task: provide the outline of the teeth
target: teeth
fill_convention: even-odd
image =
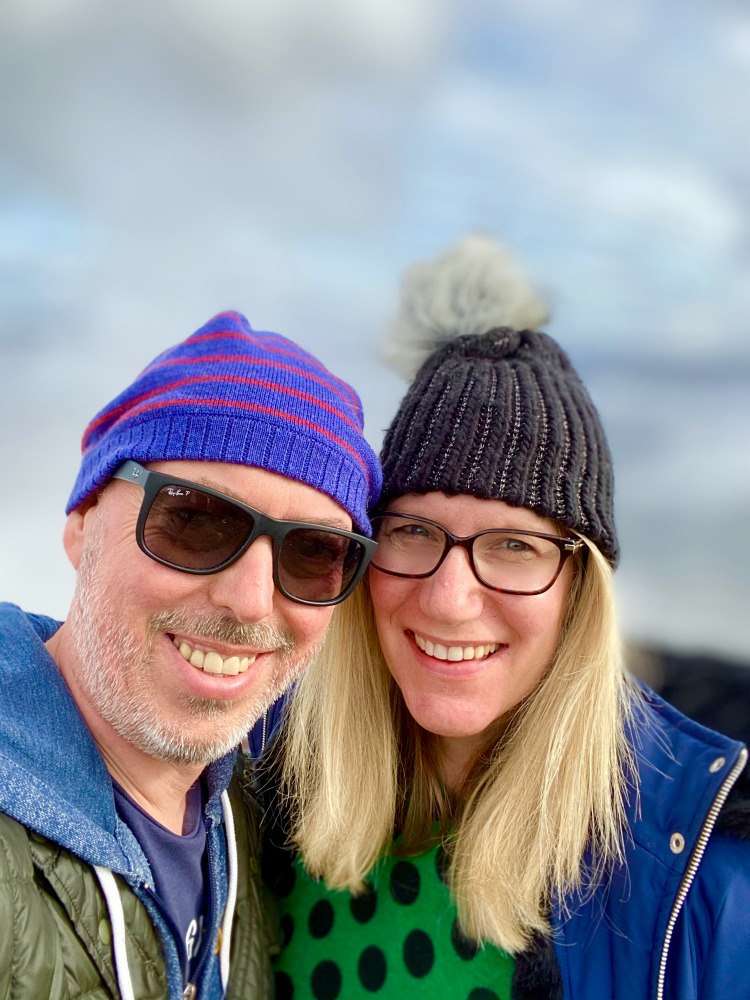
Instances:
[[[217,653],[213,651],[208,651],[203,659],[203,671],[209,673],[218,674],[223,672],[223,658]]]
[[[495,643],[473,646],[447,646],[432,642],[414,633],[414,639],[419,648],[429,655],[441,660],[456,662],[467,660],[486,658],[497,650],[500,644]]]
[[[240,671],[240,658],[237,656],[233,656],[226,659],[223,664],[223,673],[231,675],[237,675]]]
[[[193,666],[211,674],[235,675],[247,671],[250,665],[255,662],[257,655],[239,658],[236,654],[224,659],[221,655],[214,651],[205,652],[199,649],[191,647],[187,642],[174,639],[174,644],[183,658]]]

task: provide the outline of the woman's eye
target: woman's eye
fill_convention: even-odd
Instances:
[[[531,548],[531,546],[525,541],[519,538],[513,537],[504,540],[503,545],[506,548],[512,551],[523,551]]]
[[[396,533],[412,537],[429,537],[430,533],[423,525],[415,524],[406,524],[396,528]]]
[[[484,550],[488,556],[495,554],[497,558],[502,558],[521,557],[528,558],[538,554],[532,540],[528,540],[522,537],[500,535],[495,538],[489,546],[486,542]]]
[[[381,540],[386,540],[394,544],[408,544],[418,542],[427,542],[432,543],[440,541],[438,534],[431,526],[416,522],[409,522],[395,521],[381,525]]]

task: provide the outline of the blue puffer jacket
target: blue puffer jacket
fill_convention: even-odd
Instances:
[[[733,828],[721,811],[734,785],[738,793],[747,778],[739,779],[748,762],[746,748],[687,719],[652,693],[646,690],[647,711],[633,733],[640,775],[640,793],[629,802],[630,836],[625,864],[615,872],[612,880],[584,903],[571,902],[572,915],[563,920],[557,915],[555,948],[565,1000],[742,1000],[750,995],[750,815],[740,807]]]

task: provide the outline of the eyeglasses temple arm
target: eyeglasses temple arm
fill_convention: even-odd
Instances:
[[[141,483],[146,479],[147,470],[138,463],[132,460],[126,460],[111,474],[111,478]]]

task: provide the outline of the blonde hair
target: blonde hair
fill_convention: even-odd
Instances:
[[[542,681],[517,709],[502,736],[475,758],[456,810],[442,788],[438,760],[428,735],[411,719],[380,652],[369,593],[365,586],[337,609],[323,650],[299,683],[288,710],[282,783],[290,802],[292,836],[312,875],[324,878],[329,888],[362,891],[368,872],[391,847],[396,827],[404,832],[407,848],[425,849],[436,818],[449,845],[449,882],[465,934],[515,953],[526,948],[533,933],[549,933],[548,913],[552,899],[559,903],[570,893],[591,891],[613,861],[622,858],[627,787],[635,772],[625,730],[638,698],[622,665],[621,645],[614,618],[610,565],[588,541],[587,565],[577,567],[557,652]]]

